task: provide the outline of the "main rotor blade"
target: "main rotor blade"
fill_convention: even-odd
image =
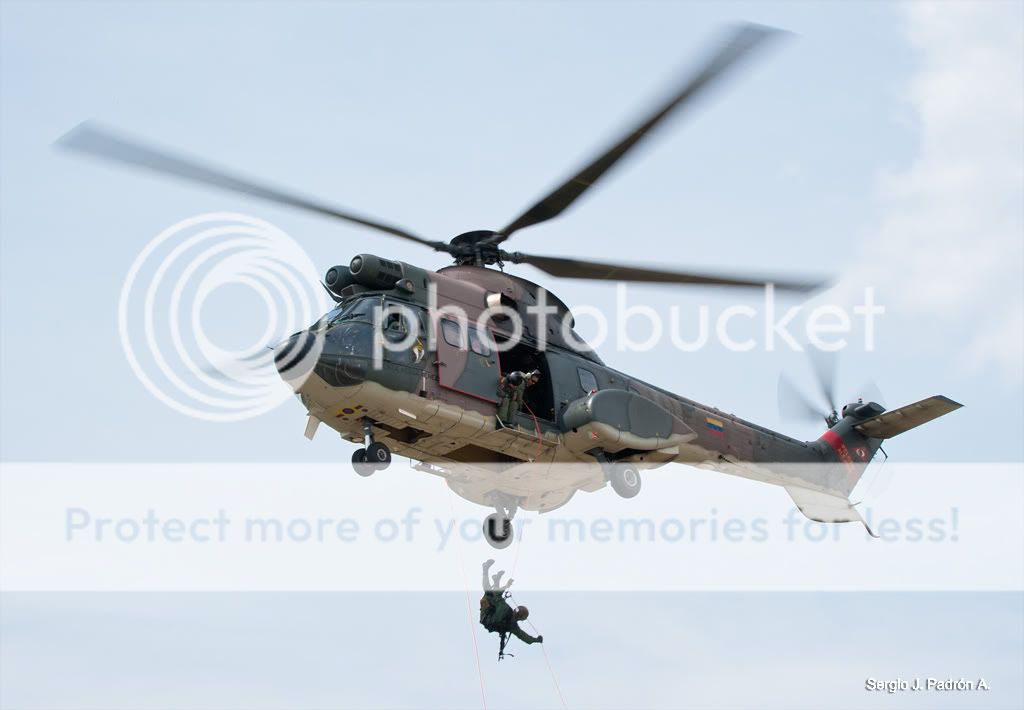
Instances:
[[[527,263],[552,275],[562,277],[601,280],[658,283],[714,285],[732,287],[763,287],[770,283],[778,290],[808,292],[824,286],[826,282],[752,277],[747,277],[679,272],[558,257],[536,256],[517,252],[509,255],[513,263]]]
[[[71,130],[55,142],[59,147],[175,177],[252,196],[325,215],[370,228],[442,251],[449,250],[445,242],[427,240],[401,228],[239,177],[191,159],[171,154],[85,122]]]
[[[780,34],[779,30],[759,25],[745,24],[735,28],[722,46],[691,76],[675,91],[668,102],[660,106],[646,119],[598,157],[518,217],[491,239],[490,243],[500,243],[519,230],[551,219],[559,215],[589,188],[666,117],[675,110],[693,100],[702,90],[727,71],[733,65],[768,38]]]
[[[819,407],[812,403],[790,379],[784,375],[780,375],[778,382],[778,405],[780,417],[784,419],[812,421],[819,422],[825,417],[825,413],[821,412]]]

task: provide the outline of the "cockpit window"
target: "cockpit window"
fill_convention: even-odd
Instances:
[[[388,331],[405,333],[408,329],[404,318],[401,313],[395,312],[391,312],[386,315],[384,325],[384,330]]]
[[[360,298],[343,304],[334,310],[328,324],[332,325],[340,321],[357,320],[361,321],[372,322],[374,304],[377,302],[374,298]]]

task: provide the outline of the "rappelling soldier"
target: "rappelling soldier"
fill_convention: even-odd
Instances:
[[[518,622],[528,619],[529,610],[524,606],[511,607],[506,600],[506,590],[513,584],[511,579],[502,587],[501,582],[504,571],[498,572],[489,579],[489,571],[495,560],[489,559],[482,565],[482,583],[484,594],[480,601],[480,623],[490,632],[500,633],[499,661],[504,657],[504,650],[510,636],[514,635],[526,644],[543,643],[543,636],[532,636],[521,629]]]

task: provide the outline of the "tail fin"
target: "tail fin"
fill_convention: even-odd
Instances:
[[[879,414],[854,425],[854,429],[865,436],[877,439],[888,439],[949,413],[964,406],[944,396],[937,395],[906,406]]]
[[[818,443],[826,453],[826,460],[841,463],[842,475],[822,474],[821,486],[847,497],[853,490],[885,439],[891,438],[920,425],[960,408],[960,404],[942,396],[935,396],[891,411],[884,411],[882,407],[874,402],[849,404],[842,409],[843,417],[819,438]]]

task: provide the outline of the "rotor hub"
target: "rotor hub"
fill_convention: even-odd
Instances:
[[[491,230],[475,230],[462,233],[451,239],[449,243],[449,251],[457,265],[465,265],[486,266],[503,263],[508,255],[496,245],[498,233]]]

